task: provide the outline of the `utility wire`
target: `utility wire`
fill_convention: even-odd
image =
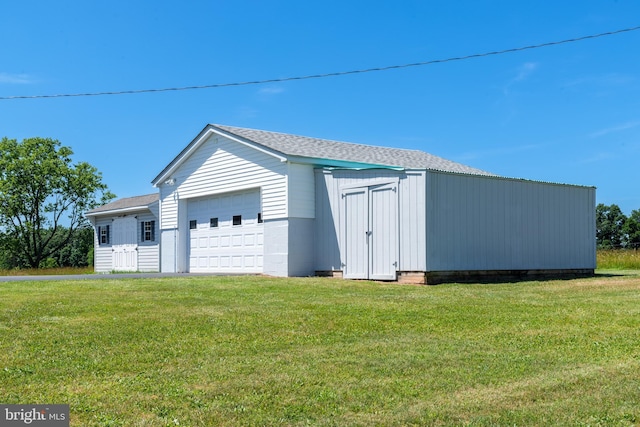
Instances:
[[[430,65],[505,54],[576,42],[640,30],[640,26],[637,26],[603,33],[527,46],[455,57],[406,64],[337,72],[291,77],[269,79],[250,81],[192,86],[118,91],[64,94],[20,96],[2,96],[0,100],[31,99],[72,97],[80,97],[133,94],[191,90],[253,85],[333,77],[374,72]]]

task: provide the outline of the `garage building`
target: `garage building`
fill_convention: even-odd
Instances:
[[[593,274],[595,267],[595,191],[593,187],[547,183],[501,177],[420,151],[361,145],[223,125],[207,125],[151,183],[159,189],[157,235],[160,272],[261,273],[276,276],[328,275],[356,279],[393,280],[427,283],[497,277],[570,276]],[[136,229],[139,240],[143,231]]]

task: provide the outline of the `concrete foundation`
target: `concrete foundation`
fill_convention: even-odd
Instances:
[[[542,280],[558,280],[590,277],[594,276],[594,269],[563,269],[559,270],[500,270],[478,271],[456,271],[422,272],[415,271],[411,272],[397,272],[397,283],[403,284],[434,285],[446,283],[497,283]],[[343,278],[342,271],[316,271],[316,275],[320,277],[326,277]]]

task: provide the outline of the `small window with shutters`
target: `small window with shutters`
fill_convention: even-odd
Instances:
[[[145,221],[141,222],[141,241],[144,242],[151,241],[155,241],[155,221],[151,220],[153,221]]]
[[[106,245],[110,244],[110,227],[109,225],[105,225],[103,226],[99,226],[98,229],[98,239],[99,245]]]

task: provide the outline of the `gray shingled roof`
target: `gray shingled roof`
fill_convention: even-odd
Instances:
[[[407,168],[408,169],[426,169],[478,175],[494,175],[488,172],[439,157],[422,151],[356,144],[274,132],[220,125],[211,125],[211,126],[258,144],[286,155],[304,157],[316,159],[327,159],[376,165]]]
[[[155,193],[151,194],[119,199],[89,211],[84,215],[89,215],[98,214],[102,212],[107,212],[133,208],[145,208],[159,200],[159,193]]]

